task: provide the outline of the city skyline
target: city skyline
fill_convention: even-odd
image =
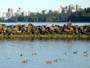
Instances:
[[[22,15],[27,16],[28,16],[32,13],[35,13],[33,12],[27,11],[23,11],[22,8],[15,9],[17,10],[15,11],[14,12],[13,8],[8,8],[6,12],[2,12],[0,16],[1,18],[5,18],[6,19],[10,18],[14,16],[24,16]],[[84,8],[80,7],[82,6],[76,4],[75,6],[71,5],[60,7],[59,10],[53,10],[58,12],[60,13],[64,12],[65,13],[69,12],[67,11],[72,12],[78,11]],[[43,13],[41,12],[45,11],[46,15],[50,10],[46,11],[47,10],[42,10],[42,11],[38,13]],[[35,12],[37,13],[39,12]],[[51,11],[52,11],[52,10],[51,10]]]
[[[22,7],[23,11],[28,11],[37,12],[41,12],[39,11],[46,9],[44,10],[49,10],[49,9],[53,10],[57,10],[60,6],[66,6],[71,4],[74,5],[78,4],[85,8],[86,7],[90,7],[90,1],[88,0],[42,0],[44,1],[40,0],[36,1],[37,0],[22,0],[24,1],[20,0],[6,0],[8,1],[4,0],[0,0],[0,9],[1,11],[0,12],[4,12],[2,11],[6,12],[8,8],[13,8],[14,10],[20,7],[21,9]]]

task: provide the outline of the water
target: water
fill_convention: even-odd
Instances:
[[[72,41],[56,40],[57,41],[53,40],[49,41],[50,40],[44,41],[46,40],[36,40],[30,41],[28,40],[24,41],[26,40],[21,41],[17,40],[18,41],[13,40],[15,41],[7,40],[4,40],[0,41],[0,68],[90,68],[90,41]]]
[[[8,23],[10,22],[4,23],[0,22],[0,24],[12,25],[21,24],[26,24],[26,25],[31,23],[32,24],[37,26],[40,25],[44,25],[51,26],[53,23],[53,25],[57,25],[64,26],[62,25],[67,24],[67,22],[37,22],[39,23],[35,22],[20,22],[14,23],[12,22]],[[90,25],[90,22],[85,22],[81,23],[79,22],[75,23],[75,22],[71,24],[73,25],[80,25],[78,26],[86,25]]]
[[[56,40],[50,40],[52,41],[48,40],[47,41],[45,40],[36,40],[32,41],[26,40],[27,41],[23,40],[21,41],[19,40],[1,40],[0,43],[0,68],[90,68],[90,41],[78,41],[80,40],[74,41],[76,40],[72,41]],[[37,26],[40,25],[46,25],[51,26],[52,24],[57,25],[61,25],[61,26],[67,23],[37,23],[33,22],[35,23],[31,23]],[[90,23],[73,23],[73,25],[80,25],[78,26],[85,25],[90,25]],[[13,25],[17,25],[15,24],[17,23],[0,23],[0,24]],[[23,23],[19,22],[17,24],[26,24],[26,25],[29,24],[28,22],[26,23],[27,22]]]

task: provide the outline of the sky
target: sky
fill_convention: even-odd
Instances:
[[[27,10],[34,12],[36,12],[46,9],[44,10],[49,10],[50,9],[54,10],[59,8],[59,6],[63,6],[71,4],[76,5],[74,4],[78,4],[82,6],[83,7],[90,7],[90,0],[0,0],[0,12],[3,11],[7,11],[7,8],[13,8],[15,10],[20,7],[21,8],[26,11]]]

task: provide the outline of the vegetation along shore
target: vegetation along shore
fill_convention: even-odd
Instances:
[[[90,7],[84,8],[83,8],[78,5],[75,6],[71,5],[67,5],[69,6],[61,7],[61,9],[57,10],[53,10],[55,11],[51,10],[47,11],[48,10],[43,10],[40,12],[30,12],[30,11],[26,13],[27,12],[23,12],[21,8],[17,8],[19,9],[15,12],[13,12],[13,9],[9,8],[8,9],[6,13],[1,15],[5,15],[1,17],[0,18],[0,22],[69,22],[67,21],[76,22],[90,22]]]
[[[67,24],[66,26],[66,24],[62,26],[58,25],[53,25],[53,24],[50,26],[44,25],[40,26],[36,26],[32,24],[24,25],[17,24],[15,25],[9,25],[1,24],[0,27],[0,39],[86,39],[90,40],[90,25],[79,26],[77,25],[71,25],[71,23]]]

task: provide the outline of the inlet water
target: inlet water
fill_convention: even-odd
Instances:
[[[22,41],[18,40],[20,41],[12,40],[14,41],[8,40],[2,40],[4,41],[0,41],[0,68],[90,68],[90,41],[72,41],[56,40],[57,41],[53,40],[36,40],[30,41],[24,40]]]

